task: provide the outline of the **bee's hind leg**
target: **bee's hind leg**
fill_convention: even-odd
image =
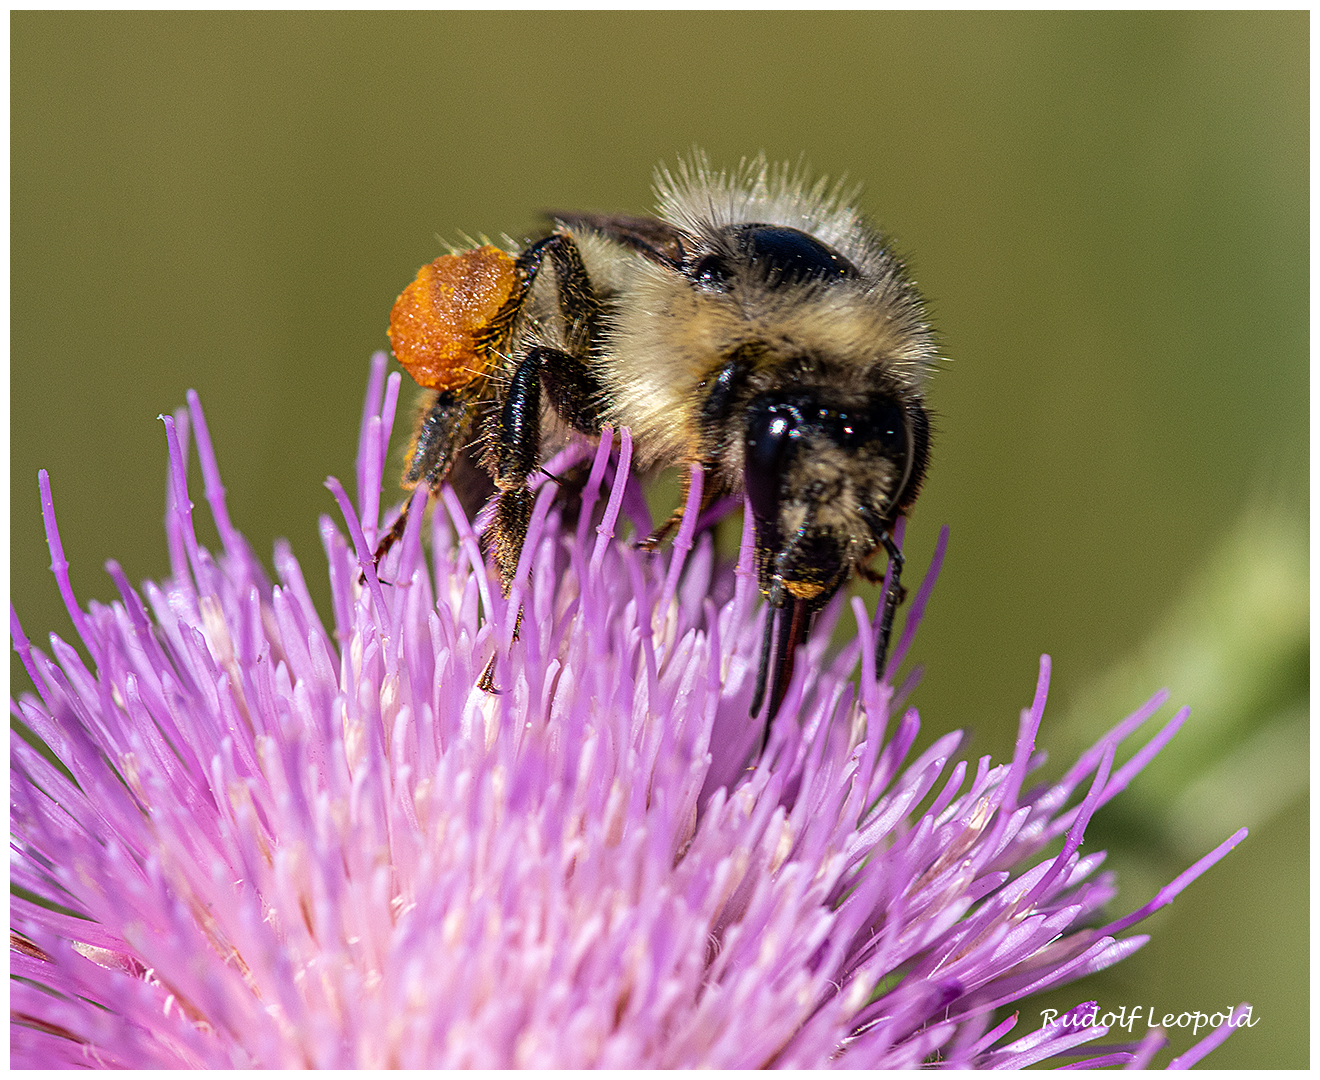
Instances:
[[[582,355],[546,345],[533,346],[518,361],[500,407],[491,414],[485,426],[485,463],[496,487],[494,514],[484,538],[488,550],[493,553],[505,598],[510,594],[529,527],[534,500],[527,480],[540,467],[542,388],[558,416],[575,429],[589,435],[599,435],[604,390],[589,363],[590,348],[600,334],[601,306],[575,243],[567,233],[557,233],[528,248],[519,259],[520,272],[530,283],[548,253],[554,268],[565,342]],[[493,660],[480,681],[484,689],[493,690]],[[512,638],[517,639],[523,615],[519,610]]]
[[[595,380],[580,360],[559,350],[540,346],[532,348],[516,367],[501,409],[493,415],[486,431],[486,460],[496,487],[495,512],[485,538],[495,559],[505,597],[509,595],[530,521],[534,501],[528,480],[540,466],[541,440],[541,400],[543,380],[554,395],[556,410],[576,428],[592,435],[600,431],[599,416],[592,403]]]
[[[543,379],[558,391],[567,383],[581,400],[590,402],[589,391],[592,380],[579,360],[559,350],[535,346],[517,365],[502,406],[492,417],[487,427],[487,461],[496,486],[494,513],[483,541],[494,557],[504,597],[510,595],[530,523],[534,499],[527,480],[538,469],[541,449],[541,395]],[[494,655],[477,684],[486,692],[499,692],[494,684]],[[575,427],[588,427],[595,414],[577,412]],[[518,640],[523,614],[521,607],[517,615],[511,640]],[[599,422],[592,433],[599,433]]]
[[[541,393],[543,383],[557,414],[575,429],[594,436],[601,430],[600,407],[604,399],[603,388],[587,362],[591,348],[600,336],[602,307],[572,236],[560,231],[529,247],[518,259],[519,273],[528,284],[536,277],[547,254],[554,268],[564,341],[572,351],[546,346],[534,346],[518,361],[500,409],[491,417],[486,428],[486,463],[497,488],[495,514],[486,538],[495,557],[505,595],[509,594],[530,520],[532,501],[527,479],[539,465],[541,446]]]

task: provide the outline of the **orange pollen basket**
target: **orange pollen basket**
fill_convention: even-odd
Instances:
[[[413,282],[400,295],[393,306],[388,333],[395,357],[420,386],[441,391],[456,391],[490,368],[492,361],[478,340],[509,298],[518,283],[515,258],[493,246],[487,245],[473,250],[439,258],[421,268]]]

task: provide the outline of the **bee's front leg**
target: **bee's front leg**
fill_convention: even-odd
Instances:
[[[883,681],[890,638],[896,609],[906,596],[906,591],[900,581],[904,560],[901,550],[893,539],[890,530],[883,533],[882,542],[888,556],[891,573],[890,586],[883,598],[883,610],[876,641],[876,677]]]

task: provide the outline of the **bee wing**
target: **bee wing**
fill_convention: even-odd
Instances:
[[[684,232],[671,224],[653,217],[637,215],[602,214],[587,212],[549,211],[546,215],[564,226],[591,229],[640,253],[651,260],[671,268],[681,268],[685,254],[684,240],[691,241]]]

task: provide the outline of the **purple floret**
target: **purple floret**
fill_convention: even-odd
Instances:
[[[276,545],[273,584],[230,519],[199,401],[165,422],[170,458],[169,580],[137,590],[110,564],[121,600],[80,609],[71,590],[45,473],[40,484],[53,568],[84,652],[52,636],[50,657],[33,647],[12,615],[13,641],[37,690],[12,709],[60,762],[12,738],[12,1056],[14,1066],[199,1067],[1020,1067],[1077,1050],[1106,1028],[1064,1023],[1013,1035],[1022,998],[1110,966],[1147,939],[1122,935],[1243,838],[1239,832],[1131,916],[1104,924],[1113,881],[1082,843],[1087,824],[1184,722],[1185,709],[1118,768],[1117,748],[1166,701],[1163,692],[1118,725],[1059,780],[1028,789],[1049,683],[1046,657],[1010,764],[957,761],[958,731],[913,757],[918,715],[902,706],[916,678],[893,688],[945,549],[914,599],[884,680],[873,671],[875,621],[852,599],[857,636],[837,654],[828,650],[838,599],[808,641],[763,754],[760,719],[748,717],[762,637],[750,548],[726,565],[697,523],[699,473],[671,552],[655,556],[620,538],[649,521],[633,477],[629,432],[565,450],[549,472],[594,454],[576,526],[563,526],[552,482],[541,487],[512,596],[505,602],[455,496],[446,490],[428,521],[417,493],[403,540],[375,566],[379,494],[399,385],[376,358],[357,457],[357,504],[331,479],[349,534],[321,518],[332,596],[327,629],[287,544]],[[214,557],[197,543],[184,476],[192,434],[223,550]],[[1077,1064],[1147,1063],[1157,1047],[1148,1039]],[[492,655],[496,694],[476,685]]]

